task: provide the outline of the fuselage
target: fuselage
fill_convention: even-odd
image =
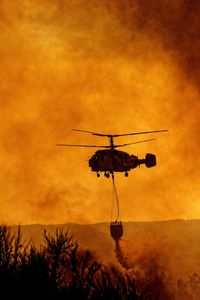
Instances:
[[[143,160],[139,160],[137,156],[131,155],[123,151],[121,151],[113,149],[107,149],[103,150],[100,150],[96,151],[94,155],[89,159],[89,166],[91,167],[92,171],[99,172],[103,171],[116,172],[125,172],[129,171],[133,168],[135,168],[141,163],[143,163]]]

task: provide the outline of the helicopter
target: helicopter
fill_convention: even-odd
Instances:
[[[130,170],[135,168],[143,164],[148,168],[156,166],[156,155],[149,153],[146,154],[145,158],[141,159],[134,155],[131,155],[124,151],[116,150],[116,148],[122,147],[126,146],[150,141],[155,140],[155,138],[129,143],[121,144],[117,144],[119,145],[114,144],[114,138],[125,136],[156,133],[169,131],[165,129],[163,130],[146,131],[121,134],[105,134],[82,130],[80,129],[73,129],[71,130],[86,133],[101,137],[107,137],[110,145],[88,145],[66,144],[57,144],[57,146],[72,147],[84,147],[103,148],[102,150],[98,150],[93,154],[89,160],[89,166],[93,172],[97,172],[96,173],[99,178],[102,171],[108,179],[110,175],[114,176],[114,172],[123,172],[127,178]]]

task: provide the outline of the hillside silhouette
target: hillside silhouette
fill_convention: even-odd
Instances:
[[[175,277],[187,278],[189,274],[195,273],[200,273],[200,220],[173,220],[169,221],[147,222],[126,222],[123,224],[124,228],[124,234],[120,243],[122,249],[125,255],[136,269],[146,268],[145,265],[149,263],[149,257],[155,256],[161,267],[164,266],[164,269]],[[45,229],[51,234],[55,234],[56,228],[61,228],[66,231],[69,230],[70,233],[83,249],[88,249],[94,253],[96,257],[105,263],[113,263],[119,267],[120,266],[117,260],[114,247],[114,242],[110,236],[109,227],[109,223],[98,223],[87,225],[74,224],[34,225],[27,225],[21,226],[21,230],[24,240],[27,242],[31,240],[37,245],[42,244],[43,240],[42,234]],[[11,226],[11,232],[17,232],[18,226]]]
[[[26,244],[22,242],[22,236],[19,226],[16,234],[12,234],[9,227],[5,226],[0,226],[0,299],[7,299],[45,299],[121,299],[152,300],[160,299],[167,300],[172,299],[169,291],[165,282],[165,278],[155,274],[145,278],[122,272],[113,266],[107,266],[98,261],[90,251],[81,249],[69,234],[69,233],[57,228],[53,236],[49,234],[46,230],[42,233],[44,242],[43,246],[38,247],[33,244]]]
[[[7,299],[19,298],[24,299],[121,299],[156,300],[198,300],[200,292],[199,257],[199,243],[198,230],[200,221],[178,221],[125,223],[124,238],[115,243],[110,239],[107,223],[87,225],[68,224],[64,225],[32,225],[17,227],[0,226],[0,299]]]

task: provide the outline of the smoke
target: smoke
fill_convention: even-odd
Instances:
[[[163,249],[164,245],[163,241],[160,241],[156,239],[148,241],[142,243],[138,240],[133,241],[120,239],[121,240],[115,240],[115,248],[116,258],[124,270],[126,274],[135,280],[137,293],[142,297],[146,296],[152,299],[161,299],[165,300],[174,299],[178,300],[181,299],[199,299],[199,287],[200,277],[198,273],[188,274],[183,271],[184,267],[184,262],[181,270],[179,264],[179,276],[174,268],[170,269],[169,257],[166,257],[166,249]],[[143,294],[145,290],[148,291],[148,295]],[[196,265],[193,265],[193,272],[196,268]],[[170,256],[175,255],[171,253]]]
[[[135,279],[138,294],[146,290],[148,291],[148,297],[151,297],[151,299],[157,299],[157,297],[161,299],[172,299],[172,295],[175,295],[175,288],[173,280],[171,275],[164,264],[162,260],[162,254],[160,248],[154,243],[148,243],[148,245],[142,245],[137,242],[131,244],[121,239],[119,240],[115,240],[115,249],[116,257],[121,266]]]
[[[114,248],[116,255],[116,257],[118,261],[124,269],[128,270],[133,267],[133,266],[126,256],[125,257],[124,253],[121,248],[120,241],[122,240],[116,239],[114,240],[115,244],[115,248]]]
[[[145,243],[137,240],[133,242],[126,240],[120,239],[116,239],[115,242],[114,250],[116,254],[116,257],[121,266],[127,270],[131,270],[135,272],[135,273],[139,272],[144,276],[153,272],[158,275],[160,271],[160,273],[164,273],[166,269],[165,265],[164,256],[161,250],[162,248],[162,242],[160,245],[156,239]]]
[[[0,136],[0,163],[1,167],[0,182],[1,220],[7,223],[28,223],[95,222],[109,220],[111,195],[110,186],[104,178],[96,179],[89,169],[87,160],[94,153],[89,149],[58,149],[55,145],[62,142],[81,144],[105,144],[106,140],[91,136],[71,132],[71,128],[77,128],[102,132],[122,133],[143,130],[170,129],[169,134],[157,135],[158,141],[127,149],[127,152],[143,157],[148,152],[157,154],[158,167],[151,169],[141,168],[131,172],[131,176],[125,180],[123,175],[116,176],[123,220],[143,220],[181,218],[198,218],[200,209],[199,202],[199,184],[200,166],[197,158],[199,154],[199,52],[199,1],[162,0],[141,1],[121,0],[104,1],[60,0],[54,1],[46,0],[41,2],[37,0],[23,1],[16,0],[15,2],[1,1],[0,8],[0,57],[1,65],[0,76],[1,84],[0,91],[1,117]],[[121,143],[134,141],[122,138],[117,141]]]

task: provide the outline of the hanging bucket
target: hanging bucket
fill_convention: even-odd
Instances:
[[[116,222],[111,222],[110,227],[110,231],[111,237],[115,240],[116,240],[120,239],[123,235],[123,226],[121,221],[114,221]]]

